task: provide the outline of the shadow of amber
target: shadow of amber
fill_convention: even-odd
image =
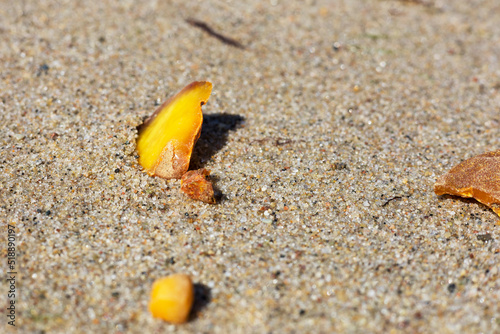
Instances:
[[[210,288],[204,284],[198,283],[194,283],[194,301],[193,306],[190,313],[188,322],[194,320],[208,305],[211,301],[212,297]]]
[[[193,150],[189,169],[192,170],[205,167],[207,162],[219,151],[227,144],[227,139],[230,131],[234,131],[239,128],[245,117],[224,113],[217,113],[215,114],[204,115],[203,123],[200,136]]]

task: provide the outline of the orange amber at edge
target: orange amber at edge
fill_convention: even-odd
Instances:
[[[439,178],[434,186],[434,190],[437,195],[447,194],[476,199],[478,201],[490,207],[496,213],[500,216],[500,150],[497,150],[472,157],[455,166],[447,173]]]

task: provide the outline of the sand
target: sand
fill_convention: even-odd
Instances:
[[[2,236],[2,272],[7,276],[7,223],[16,225],[16,329],[23,333],[448,333],[500,333],[500,218],[477,201],[435,196],[432,188],[436,178],[470,156],[499,148],[500,74],[500,8],[497,0],[345,1],[94,1],[47,0],[0,2],[0,217]],[[149,177],[138,164],[135,149],[137,127],[160,103],[195,80],[210,80],[215,87],[205,110],[203,132],[193,154],[192,168],[210,168],[219,197],[216,206],[193,201],[180,192],[180,181]],[[189,323],[177,327],[153,318],[146,308],[153,280],[174,273],[188,273],[197,285],[196,308]],[[12,332],[7,322],[8,285],[1,284],[2,325]]]

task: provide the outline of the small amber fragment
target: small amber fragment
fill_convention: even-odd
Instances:
[[[175,274],[156,280],[154,283],[151,293],[151,297],[149,305],[149,309],[153,316],[164,320],[174,324],[180,324],[187,321],[194,301],[194,289],[193,284],[189,276],[184,274]]]
[[[434,185],[434,190],[437,195],[449,194],[464,197],[471,197],[491,208],[496,213],[500,216],[500,150],[481,154],[464,161],[451,169],[448,173],[440,177]]]
[[[205,178],[210,174],[209,170],[202,168],[202,169],[191,171],[189,171],[182,176],[181,181],[181,191],[187,194],[190,198],[202,201],[206,203],[213,204],[215,203],[214,192],[213,187],[211,182]]]
[[[193,148],[200,135],[203,119],[201,106],[207,102],[211,93],[212,87],[211,82],[192,82],[176,95],[165,102],[148,118],[140,128],[137,143],[137,149],[140,165],[146,170],[149,175],[154,175],[168,179],[181,177],[188,169]]]

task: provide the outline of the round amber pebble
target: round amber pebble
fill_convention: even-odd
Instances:
[[[151,293],[151,297],[149,305],[149,309],[153,316],[164,320],[174,324],[180,324],[187,321],[194,301],[194,289],[193,284],[189,276],[184,274],[175,274],[156,280],[154,283]]]

